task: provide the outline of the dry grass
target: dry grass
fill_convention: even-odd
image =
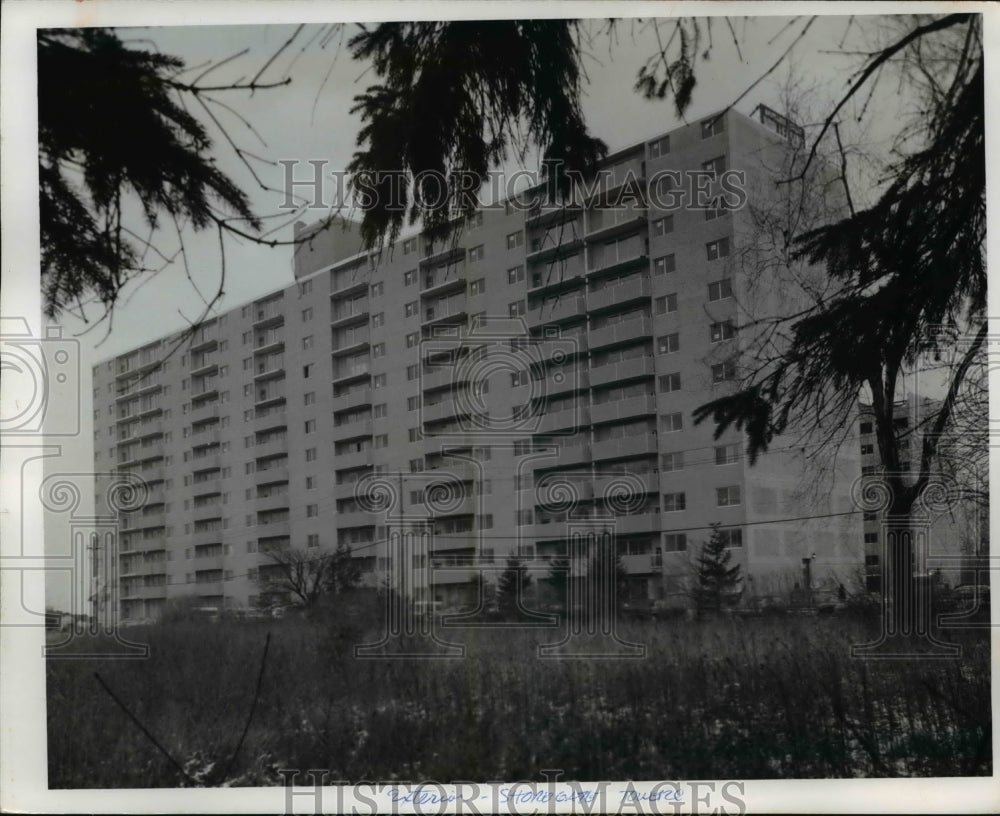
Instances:
[[[871,639],[862,625],[843,619],[814,619],[638,623],[623,626],[625,638],[648,645],[647,657],[639,660],[539,660],[534,646],[552,640],[552,632],[478,630],[461,633],[469,655],[459,660],[356,660],[351,645],[374,638],[356,625],[294,619],[265,623],[177,624],[128,632],[153,647],[147,661],[51,661],[48,670],[50,787],[151,787],[189,784],[94,681],[95,670],[197,782],[204,784],[281,785],[280,768],[328,769],[332,780],[505,779],[537,778],[540,768],[560,768],[570,780],[988,775],[992,773],[989,642],[984,632],[964,635],[962,660],[866,662],[849,659],[849,644]],[[273,635],[256,716],[227,780],[219,778],[246,722],[267,630]]]

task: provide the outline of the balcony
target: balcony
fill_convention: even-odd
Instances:
[[[368,292],[370,274],[367,269],[360,276],[347,281],[339,281],[334,284],[337,288],[332,291],[330,297],[332,299],[340,299],[351,296],[363,295]]]
[[[365,448],[364,450],[335,454],[333,460],[333,467],[337,470],[351,470],[371,464],[372,448]]]
[[[138,599],[165,599],[167,588],[166,584],[157,586],[139,586],[132,588],[127,592],[122,593],[123,597]]]
[[[614,400],[601,404],[592,405],[591,414],[594,423],[612,422],[633,417],[656,414],[656,395],[649,394],[631,397],[623,400]]]
[[[189,350],[190,353],[206,352],[214,349],[218,347],[218,338],[215,325],[209,327],[204,327],[198,330],[192,335]]]
[[[548,296],[533,304],[529,311],[529,322],[535,325],[560,322],[574,318],[579,318],[587,315],[587,303],[583,294],[572,294]]]
[[[435,277],[431,282],[426,278],[429,273],[425,273],[421,280],[422,288],[420,293],[421,298],[434,299],[454,293],[465,293],[467,286],[467,281],[464,275],[464,269],[443,277]]]
[[[373,404],[372,389],[368,386],[364,387],[353,389],[346,394],[333,397],[334,411],[344,411],[366,406],[370,406]]]
[[[204,376],[218,370],[218,362],[215,360],[209,360],[202,356],[196,360],[193,355],[192,358],[190,376],[195,377]]]
[[[282,351],[284,350],[284,341],[282,336],[277,332],[269,332],[254,338],[253,356],[260,356]]]
[[[623,555],[621,559],[622,566],[626,574],[631,575],[646,575],[662,572],[662,558],[659,559],[659,563],[654,563],[657,559],[655,555],[651,554],[627,555]]]
[[[471,495],[471,492],[466,492],[464,496],[460,501],[447,503],[446,512],[440,512],[427,508],[428,515],[437,518],[442,518],[463,515],[468,516],[480,513],[480,496]],[[458,480],[444,479],[440,479],[441,483],[448,486],[447,488],[450,495],[457,492],[451,482]],[[429,489],[433,483],[428,485]]]
[[[338,441],[368,437],[372,436],[373,430],[373,423],[371,419],[362,421],[346,423],[337,425],[333,428],[333,438]]]
[[[253,306],[253,327],[255,330],[277,325],[283,323],[284,319],[281,301],[267,303]]]
[[[617,536],[649,533],[657,533],[661,530],[662,522],[659,512],[641,512],[633,514],[617,516],[614,520],[614,529]]]
[[[568,439],[565,443],[560,440],[558,453],[553,457],[544,460],[543,467],[564,467],[576,464],[588,463],[592,461],[592,453],[591,446],[585,442],[578,442],[570,443]]]
[[[196,550],[193,562],[197,570],[221,570],[223,567],[223,555],[199,556]]]
[[[254,481],[257,485],[279,482],[287,482],[289,479],[289,470],[287,465],[275,465],[263,469],[256,467],[254,475]]]
[[[563,206],[543,207],[539,206],[533,207],[526,213],[525,222],[526,227],[534,229],[550,226],[564,221],[568,221],[578,217],[582,211],[582,206],[571,204]]]
[[[590,411],[584,402],[574,407],[546,413],[540,417],[537,433],[543,434],[559,432],[570,434],[581,428],[587,428],[590,424]]]
[[[429,462],[424,473],[434,479],[443,481],[448,479],[456,481],[478,483],[480,476],[480,469],[475,463],[456,460],[446,457],[439,461]],[[487,477],[489,474],[489,462],[483,465]]]
[[[635,252],[592,259],[592,264],[587,273],[590,276],[627,271],[631,269],[648,269],[648,254],[644,250]]]
[[[424,269],[431,267],[443,266],[457,263],[464,260],[466,256],[466,251],[464,247],[452,246],[434,253],[427,254],[420,262],[420,267]]]
[[[657,437],[653,432],[615,438],[593,443],[593,459],[597,461],[607,459],[613,459],[631,456],[638,456],[657,453]]]
[[[366,302],[362,305],[351,309],[334,309],[331,316],[331,329],[335,329],[359,323],[367,323],[370,315],[370,309],[366,298]]]
[[[448,395],[445,399],[435,404],[430,404],[424,403],[420,415],[423,423],[435,422],[452,418],[458,415],[462,409],[458,395]]]
[[[254,397],[254,403],[255,409],[264,408],[279,403],[284,403],[286,399],[285,394],[283,389],[270,388],[266,390],[256,389]]]
[[[365,351],[370,347],[370,333],[367,331],[353,333],[350,337],[340,338],[331,350],[331,356],[335,359],[348,356]]]
[[[611,239],[621,234],[625,234],[647,223],[647,211],[643,209],[636,209],[616,212],[615,210],[602,209],[588,211],[587,242],[598,242]]]
[[[355,498],[358,494],[359,489],[357,480],[353,481],[343,482],[334,485],[333,492],[335,500],[341,500],[351,498]],[[339,460],[335,458],[335,463],[339,464]],[[345,467],[344,469],[350,469]],[[345,523],[343,526],[346,527]]]
[[[467,311],[464,305],[458,306],[453,306],[446,311],[441,308],[433,306],[424,308],[421,326],[424,331],[429,331],[436,327],[465,325],[468,318]]]
[[[286,517],[268,521],[261,521],[258,517],[256,528],[258,537],[290,536],[290,523],[288,517]]]
[[[590,292],[588,296],[588,307],[591,312],[631,304],[637,301],[648,300],[652,295],[652,285],[648,278],[641,279],[604,287],[598,290]]]
[[[592,368],[590,372],[590,384],[592,388],[599,387],[615,382],[632,380],[644,377],[652,377],[655,373],[653,358],[644,356],[631,359],[615,364],[607,364],[596,368]]]
[[[192,424],[196,424],[211,418],[217,418],[221,415],[218,402],[213,400],[208,400],[204,402],[193,403],[188,415]]]
[[[285,375],[284,360],[283,357],[276,360],[269,360],[263,366],[260,362],[256,365],[253,379],[255,383],[286,376]]]
[[[224,532],[221,528],[221,523],[218,528],[219,529],[195,531],[191,533],[188,539],[188,543],[194,547],[222,543]]]
[[[268,458],[280,454],[287,454],[288,450],[288,441],[286,436],[280,436],[260,443],[256,443],[252,449],[255,458]]]
[[[563,234],[549,232],[541,236],[532,239],[536,248],[529,246],[526,255],[527,262],[534,266],[548,262],[580,252],[583,246],[582,227],[579,223],[565,223]]]
[[[221,580],[209,581],[211,580],[196,580],[193,585],[195,593],[198,597],[215,596],[221,596],[224,592],[224,582]]]
[[[254,509],[259,512],[264,512],[276,510],[289,509],[290,499],[287,491],[261,497],[262,496],[255,497],[253,505]]]
[[[626,342],[642,337],[653,337],[653,324],[651,319],[647,317],[634,317],[627,320],[600,328],[591,330],[589,336],[589,346],[591,350]]]
[[[627,484],[636,484],[638,489],[645,493],[656,493],[659,489],[659,476],[657,472],[643,473],[615,473],[604,470],[598,464],[593,482],[594,495],[598,497],[604,497],[612,484],[621,484],[624,478]]]
[[[221,468],[222,462],[222,457],[218,452],[199,456],[192,456],[190,460],[192,468],[200,470]]]
[[[252,430],[256,433],[286,427],[286,412],[283,408],[280,410],[260,411],[256,412],[251,424]]]
[[[432,558],[432,570],[430,574],[430,585],[447,585],[471,583],[478,582],[481,574],[479,570],[466,566],[462,566],[443,563],[436,566]]]
[[[333,521],[337,528],[348,528],[372,526],[383,520],[385,514],[378,514],[367,512],[360,510],[352,510],[350,511],[337,511]]]
[[[370,368],[366,365],[359,367],[345,367],[340,371],[335,370],[332,382],[335,390],[353,383],[370,379],[371,375]]]
[[[218,423],[212,423],[202,426],[199,430],[192,429],[191,440],[194,445],[220,444],[220,436],[221,436]]]
[[[445,364],[436,364],[428,369],[424,367],[421,368],[421,387],[423,391],[431,391],[462,384],[465,380],[459,380],[459,372],[468,371],[471,367],[449,363]]]

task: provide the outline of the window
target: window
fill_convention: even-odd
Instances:
[[[316,398],[315,392],[308,392],[304,394],[304,405],[308,406],[315,404]]]
[[[408,333],[406,336],[406,347],[409,348],[415,347],[419,342],[419,332],[412,333]]]
[[[874,465],[868,465],[861,468],[862,475],[875,475],[878,471],[878,467]]]
[[[524,240],[524,232],[519,230],[519,231],[506,235],[506,244],[508,251],[523,246]]]
[[[677,293],[672,293],[654,299],[654,313],[660,315],[673,312],[677,310]]]
[[[671,273],[676,270],[676,262],[674,253],[654,259],[653,264],[653,270],[654,274],[662,274]]]
[[[311,364],[306,364],[308,365],[303,366],[303,378],[309,378],[311,374]]]
[[[669,136],[665,136],[649,144],[650,146],[650,158],[657,158],[668,154],[670,150],[670,143]]]
[[[302,321],[305,322],[311,320],[313,316],[313,310],[311,307],[303,310],[302,313]]]
[[[417,237],[413,237],[404,240],[402,246],[404,255],[411,254],[417,250]]]
[[[410,286],[414,284],[416,280],[417,272],[416,270],[411,270],[404,272],[404,286]]]
[[[423,471],[423,458],[416,458],[409,460],[409,468],[411,473],[415,473]]]
[[[305,461],[310,462],[315,461],[317,457],[317,452],[315,448],[310,448],[305,450]]]
[[[307,517],[318,517],[318,504],[310,504],[306,506],[306,513]]]
[[[315,548],[319,547],[319,538],[318,534],[307,534],[307,547],[311,548]]]
[[[381,328],[384,324],[384,312],[380,312],[372,315],[372,328]]]
[[[740,457],[740,447],[736,444],[730,444],[715,447],[715,461],[716,465],[726,465],[738,462]]]
[[[708,297],[709,301],[716,301],[732,297],[731,281],[728,279],[723,279],[708,284]]]
[[[509,315],[511,318],[522,316],[526,313],[526,306],[524,300],[520,300],[509,304]]]
[[[407,367],[406,372],[407,380],[410,381],[416,380],[419,376],[419,364],[413,364],[408,366]]]
[[[299,295],[302,296],[309,294],[312,290],[313,286],[313,281],[311,280],[300,282],[299,287]]]
[[[376,359],[383,357],[386,353],[386,346],[384,342],[382,343],[378,343],[372,346],[372,357]]]
[[[701,123],[701,130],[702,140],[723,133],[725,129],[725,118],[721,115],[705,120]]]
[[[680,390],[681,386],[681,379],[679,371],[659,376],[659,388],[660,392],[667,393]]]
[[[661,469],[666,472],[674,471],[683,469],[683,452],[669,453],[663,454],[661,460]]]
[[[518,265],[507,270],[507,276],[508,284],[515,284],[524,280],[525,276],[525,267],[522,265]]]
[[[725,171],[725,156],[719,156],[702,163],[702,169],[717,176]]]
[[[686,551],[687,547],[686,534],[682,533],[669,533],[664,535],[664,543],[663,548],[665,552],[677,552]]]
[[[375,435],[373,445],[375,449],[383,449],[388,447],[389,441],[387,434],[382,434],[378,435]]]
[[[862,444],[861,447],[861,455],[869,455],[874,453],[874,444]]]
[[[305,486],[307,490],[311,490],[316,488],[316,476],[307,476],[305,480]]]
[[[736,379],[736,365],[734,360],[729,360],[722,363],[712,365],[711,368],[712,379],[713,383],[720,383]]]
[[[652,232],[654,236],[658,237],[666,235],[673,232],[673,215],[669,215],[664,217],[657,219],[652,222]]]
[[[479,245],[468,250],[468,259],[470,263],[474,263],[483,259],[484,255],[484,249],[483,245]]]
[[[408,431],[408,438],[410,443],[420,441],[421,437],[420,430],[419,428],[409,428]]]
[[[312,348],[314,344],[314,339],[312,335],[302,337],[302,348],[305,350]]]
[[[374,418],[378,419],[381,418],[385,418],[387,415],[387,403],[382,403],[374,406],[373,411]]]
[[[661,354],[674,353],[679,350],[679,333],[674,333],[662,336],[657,339],[657,352]]]
[[[511,381],[512,387],[516,387],[523,386],[528,384],[528,373],[526,369],[521,371],[513,372],[511,375]]]
[[[860,422],[860,434],[869,434],[873,433],[873,422]]]
[[[741,504],[741,490],[740,486],[729,486],[716,489],[717,499],[717,505],[721,507],[728,506],[735,506]]]
[[[483,215],[482,211],[477,211],[471,215],[468,221],[469,230],[481,227],[483,223]]]
[[[486,288],[485,278],[481,278],[470,282],[470,295],[479,295],[484,293]]]
[[[384,373],[373,376],[372,385],[374,390],[385,388],[387,384],[387,375]]]
[[[726,548],[737,548],[742,547],[742,530],[735,528],[721,528],[718,532]]]
[[[675,493],[667,493],[663,494],[663,508],[664,512],[677,512],[685,510],[686,506],[686,497],[684,492],[679,492]]]
[[[667,433],[679,431],[683,429],[683,417],[681,412],[672,413],[660,416],[660,426],[663,431]]]
[[[418,310],[418,302],[415,301],[405,304],[404,309],[404,313],[406,317],[411,317],[417,314]]]
[[[493,516],[490,514],[485,514],[480,516],[478,520],[478,527],[480,530],[493,529]]]
[[[706,243],[707,260],[712,261],[729,255],[730,250],[728,237]]]
[[[414,411],[419,410],[420,406],[420,400],[419,396],[411,396],[407,398],[407,407],[408,411]]]
[[[864,544],[877,544],[879,540],[878,533],[864,533]]]
[[[710,336],[713,343],[731,339],[735,334],[735,328],[731,320],[712,323],[710,327]]]
[[[729,212],[729,208],[720,200],[716,200],[715,204],[716,205],[705,210],[705,221],[711,221],[724,216]]]
[[[315,432],[316,428],[316,419],[311,419],[306,421],[304,425],[304,429],[306,434],[311,434]]]
[[[370,293],[372,297],[376,297],[384,295],[384,283],[381,281],[379,281],[370,285]]]

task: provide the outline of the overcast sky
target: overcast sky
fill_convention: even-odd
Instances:
[[[319,22],[307,25],[261,77],[261,82],[292,78],[289,86],[255,93],[233,92],[218,95],[251,123],[259,138],[233,115],[218,107],[212,108],[240,146],[267,160],[324,160],[332,170],[346,168],[355,146],[360,121],[349,112],[353,97],[377,79],[368,66],[352,61],[344,43],[356,29],[349,24],[337,33]],[[850,73],[861,63],[855,52],[868,46],[886,24],[885,18],[818,18],[778,68],[761,80],[807,24],[809,18],[765,17],[731,19],[732,30],[739,39],[739,50],[733,45],[733,36],[722,17],[713,21],[711,60],[699,64],[696,91],[687,117],[692,120],[731,104],[760,80],[736,107],[749,114],[760,102],[781,110],[783,91],[791,80],[808,90],[816,122],[845,87]],[[94,363],[185,326],[200,313],[200,301],[179,262],[151,279],[133,284],[122,293],[110,335],[102,325],[86,333],[84,324],[67,314],[61,321],[66,334],[80,340],[82,426],[79,438],[62,441],[62,455],[51,466],[70,473],[93,470],[90,368]],[[650,25],[622,20],[609,35],[606,21],[595,19],[588,24],[593,37],[587,49],[584,109],[590,130],[615,150],[681,125],[669,101],[648,102],[632,89],[640,64],[656,51],[656,40]],[[152,48],[181,57],[189,67],[209,65],[246,49],[248,53],[208,75],[214,85],[251,78],[293,33],[296,25],[216,25],[212,26],[131,27],[120,32],[137,47]],[[291,247],[269,248],[226,240],[226,296],[218,306],[221,312],[292,282]],[[219,284],[220,257],[217,234],[184,234],[189,269],[202,293],[209,297]],[[866,129],[851,128],[850,139],[865,149],[878,150],[896,124],[896,115],[909,104],[883,85],[872,106],[878,113]],[[213,127],[218,164],[245,187],[260,215],[279,213],[282,194],[261,190]],[[274,164],[254,163],[265,184],[280,189],[283,175]],[[46,525],[46,547],[65,549],[65,529],[59,523]],[[178,249],[177,237],[165,231],[155,242],[158,250],[169,257]],[[56,589],[51,601],[61,606],[63,591]],[[191,110],[207,123],[207,119],[195,105]],[[275,237],[290,238],[288,227]],[[82,491],[87,502],[93,490]]]

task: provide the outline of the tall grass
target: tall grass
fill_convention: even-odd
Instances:
[[[355,660],[352,644],[375,638],[357,627],[296,619],[265,623],[178,624],[129,631],[152,646],[146,661],[50,661],[48,668],[49,783],[51,787],[151,787],[189,784],[282,785],[279,769],[328,769],[330,780],[507,779],[537,778],[541,768],[560,768],[570,780],[988,775],[992,772],[989,641],[982,633],[964,635],[962,659],[867,662],[849,658],[850,644],[871,639],[861,625],[838,619],[632,623],[622,628],[625,639],[646,644],[646,658],[615,660],[540,660],[536,644],[553,640],[552,632],[469,630],[447,638],[465,642],[467,657],[454,660]],[[227,780],[219,777],[242,731],[251,704],[266,632],[273,633],[255,718]],[[96,670],[136,717],[187,770],[187,780],[168,762],[94,680]]]

